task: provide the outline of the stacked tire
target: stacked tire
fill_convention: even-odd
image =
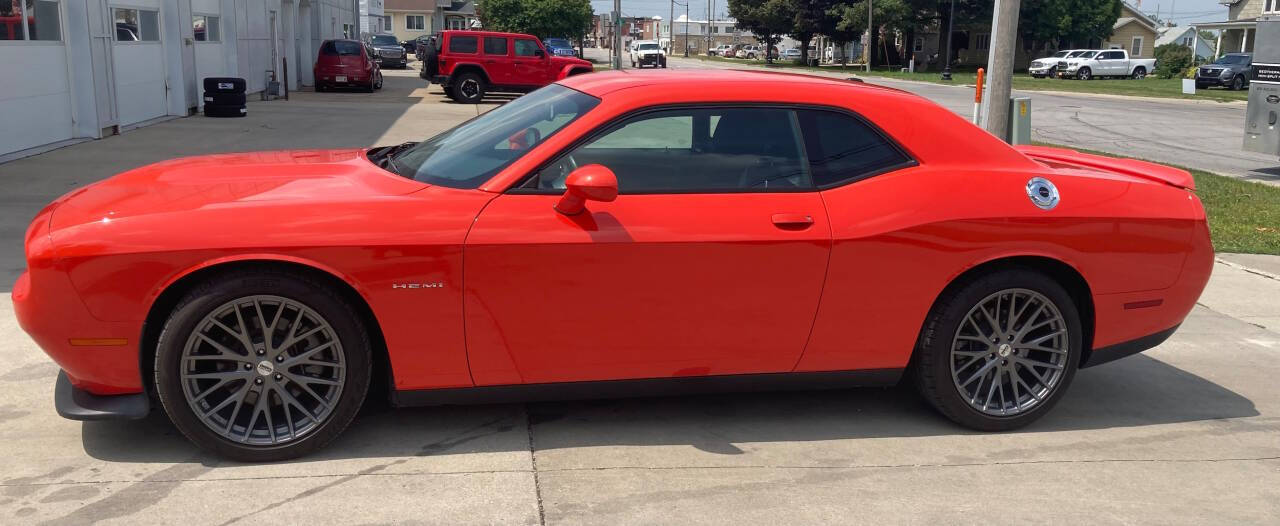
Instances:
[[[231,117],[243,117],[247,114],[246,101],[246,83],[243,78],[221,77],[211,77],[203,79],[203,88],[204,114],[208,117],[226,118]]]

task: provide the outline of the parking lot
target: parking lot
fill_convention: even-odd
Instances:
[[[571,524],[918,523],[1276,523],[1280,518],[1280,268],[1277,258],[1222,254],[1199,305],[1172,339],[1152,351],[1080,373],[1061,404],[1043,420],[1020,432],[983,434],[961,429],[925,407],[908,385],[884,389],[656,398],[411,409],[368,408],[344,434],[317,455],[286,463],[251,465],[226,462],[196,449],[158,413],[141,422],[74,422],[55,415],[51,393],[58,369],[17,326],[7,290],[22,268],[21,237],[29,218],[48,201],[73,188],[143,164],[184,155],[266,149],[366,146],[422,139],[494,106],[453,104],[410,71],[386,71],[386,88],[377,94],[295,92],[289,101],[251,102],[247,119],[186,118],[0,165],[0,284],[0,425],[0,524],[281,523]]]

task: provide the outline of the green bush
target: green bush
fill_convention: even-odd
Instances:
[[[1155,75],[1163,79],[1167,79],[1183,75],[1186,70],[1194,64],[1194,58],[1190,48],[1174,43],[1157,46],[1155,50],[1156,66]]]

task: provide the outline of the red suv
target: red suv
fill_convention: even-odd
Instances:
[[[370,93],[382,87],[383,77],[372,49],[361,42],[354,40],[326,40],[322,44],[313,70],[316,90],[321,92],[338,87],[352,87],[361,88]]]
[[[593,72],[592,63],[573,57],[552,56],[533,35],[479,31],[442,31],[434,40],[434,46],[428,47],[423,63],[423,76],[433,82],[441,85],[448,96],[458,102],[479,103],[488,92],[527,92],[576,74]]]

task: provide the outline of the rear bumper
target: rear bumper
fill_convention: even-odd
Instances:
[[[144,418],[150,413],[150,400],[145,393],[114,395],[96,395],[74,386],[65,372],[61,370],[56,380],[54,400],[57,413],[62,417],[73,420],[89,421],[104,420],[134,420]]]
[[[1180,324],[1168,329],[1128,341],[1095,349],[1091,352],[1088,358],[1080,367],[1085,368],[1103,364],[1146,351],[1159,345],[1165,341],[1179,328]]]

